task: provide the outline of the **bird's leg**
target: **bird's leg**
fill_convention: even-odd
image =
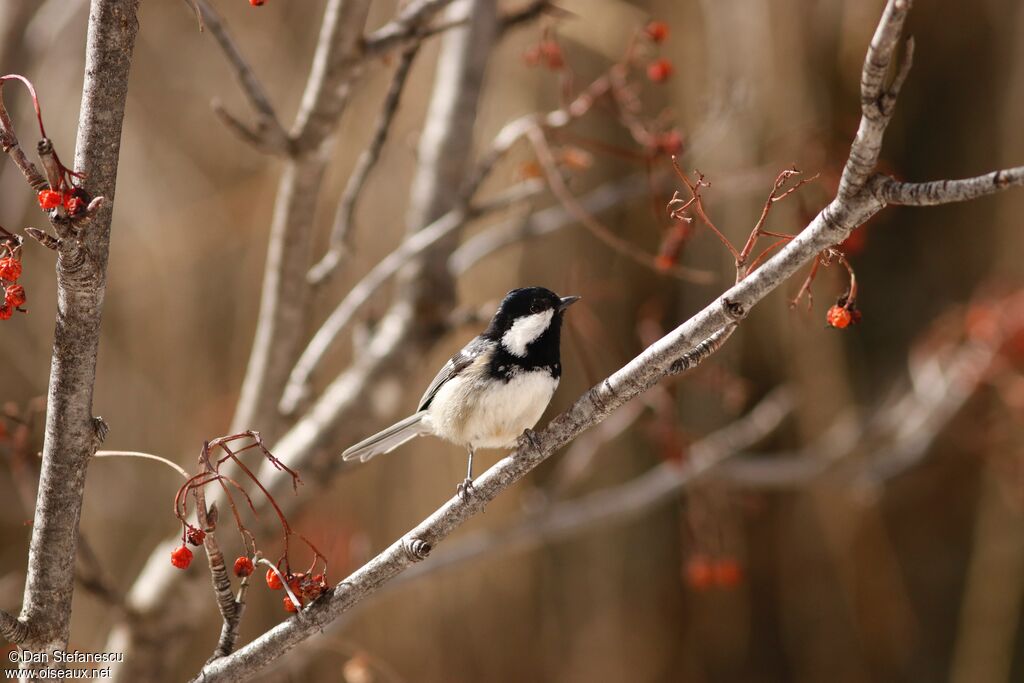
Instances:
[[[473,486],[473,462],[474,450],[472,446],[468,446],[468,453],[467,476],[464,481],[457,486],[457,493],[465,502],[475,495],[475,490]]]

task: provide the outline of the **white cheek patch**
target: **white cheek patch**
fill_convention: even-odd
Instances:
[[[543,334],[548,329],[555,311],[550,309],[543,312],[523,317],[516,320],[510,329],[502,336],[501,344],[508,352],[519,357],[525,357],[527,346]]]

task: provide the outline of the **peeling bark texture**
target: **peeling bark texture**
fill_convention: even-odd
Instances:
[[[85,75],[74,166],[85,175],[85,188],[93,195],[108,199],[85,228],[80,245],[73,240],[59,251],[57,267],[58,307],[48,394],[44,448],[21,619],[28,624],[29,636],[22,645],[33,651],[63,649],[68,642],[78,530],[87,466],[99,440],[92,412],[92,401],[117,168],[129,72],[136,34],[138,0],[93,0],[89,16]]]

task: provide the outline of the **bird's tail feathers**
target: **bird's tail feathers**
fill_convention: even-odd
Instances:
[[[420,411],[408,417],[372,436],[346,449],[341,455],[345,461],[357,459],[364,462],[379,454],[387,453],[416,437],[431,432],[422,421],[427,411]]]

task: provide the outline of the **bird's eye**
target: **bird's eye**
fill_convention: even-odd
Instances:
[[[538,302],[532,302],[530,308],[530,312],[535,314],[541,312],[541,304]]]

